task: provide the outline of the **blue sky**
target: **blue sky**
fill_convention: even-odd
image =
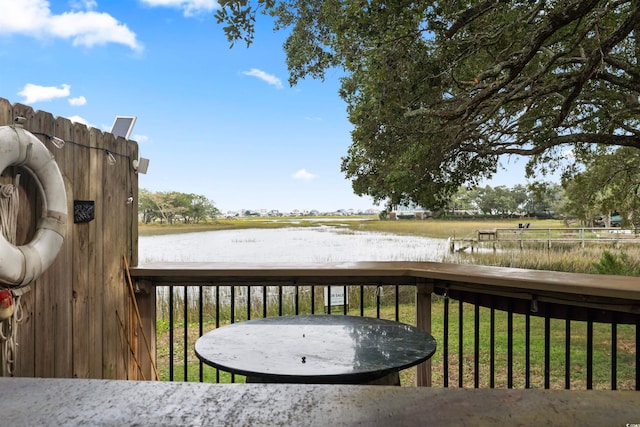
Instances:
[[[148,174],[140,176],[140,187],[155,191],[177,191],[204,195],[223,211],[246,209],[310,210],[365,209],[375,207],[369,197],[357,197],[340,171],[341,157],[346,154],[350,141],[351,126],[347,120],[345,103],[338,96],[339,72],[331,72],[324,82],[308,80],[290,88],[282,44],[287,34],[274,33],[266,16],[258,22],[255,41],[249,49],[240,43],[231,50],[222,30],[213,17],[217,5],[214,0],[115,0],[91,1],[0,0],[0,97],[109,131],[116,115],[136,115],[137,122],[130,138],[139,142],[141,156],[150,159]],[[509,166],[510,173],[500,173],[490,185],[512,185],[524,182],[523,160]]]

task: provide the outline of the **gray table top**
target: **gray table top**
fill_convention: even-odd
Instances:
[[[225,371],[273,382],[346,384],[367,382],[418,364],[430,358],[436,350],[436,342],[430,334],[413,326],[387,320],[365,317],[334,315],[302,315],[267,318],[252,320],[221,327],[202,336],[195,344],[195,352],[204,363]]]

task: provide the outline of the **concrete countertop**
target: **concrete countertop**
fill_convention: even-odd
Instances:
[[[504,426],[528,425],[579,426],[627,425],[640,422],[640,393],[635,391],[594,391],[485,389],[481,390],[376,386],[267,384],[218,384],[61,379],[0,378],[0,425],[5,426],[148,426],[352,426],[356,425],[405,426]]]

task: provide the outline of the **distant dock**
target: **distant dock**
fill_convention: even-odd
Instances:
[[[490,248],[495,251],[502,245],[511,245],[515,244],[521,249],[530,246],[544,244],[548,250],[555,244],[575,244],[584,247],[589,244],[609,244],[615,246],[622,244],[640,244],[640,234],[631,230],[616,228],[605,228],[601,227],[591,228],[529,228],[524,226],[520,228],[501,228],[478,230],[473,235],[460,238],[452,237],[448,239],[451,253],[469,250],[472,252],[482,248]]]

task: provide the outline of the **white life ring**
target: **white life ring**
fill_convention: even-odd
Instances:
[[[36,279],[53,263],[63,243],[66,229],[67,211],[67,199],[63,178],[53,156],[43,143],[32,134],[21,127],[20,123],[12,126],[0,126],[0,175],[8,166],[22,166],[32,174],[42,199],[42,214],[33,238],[29,243],[21,246],[13,246],[0,232],[0,283],[12,287],[25,286]]]

